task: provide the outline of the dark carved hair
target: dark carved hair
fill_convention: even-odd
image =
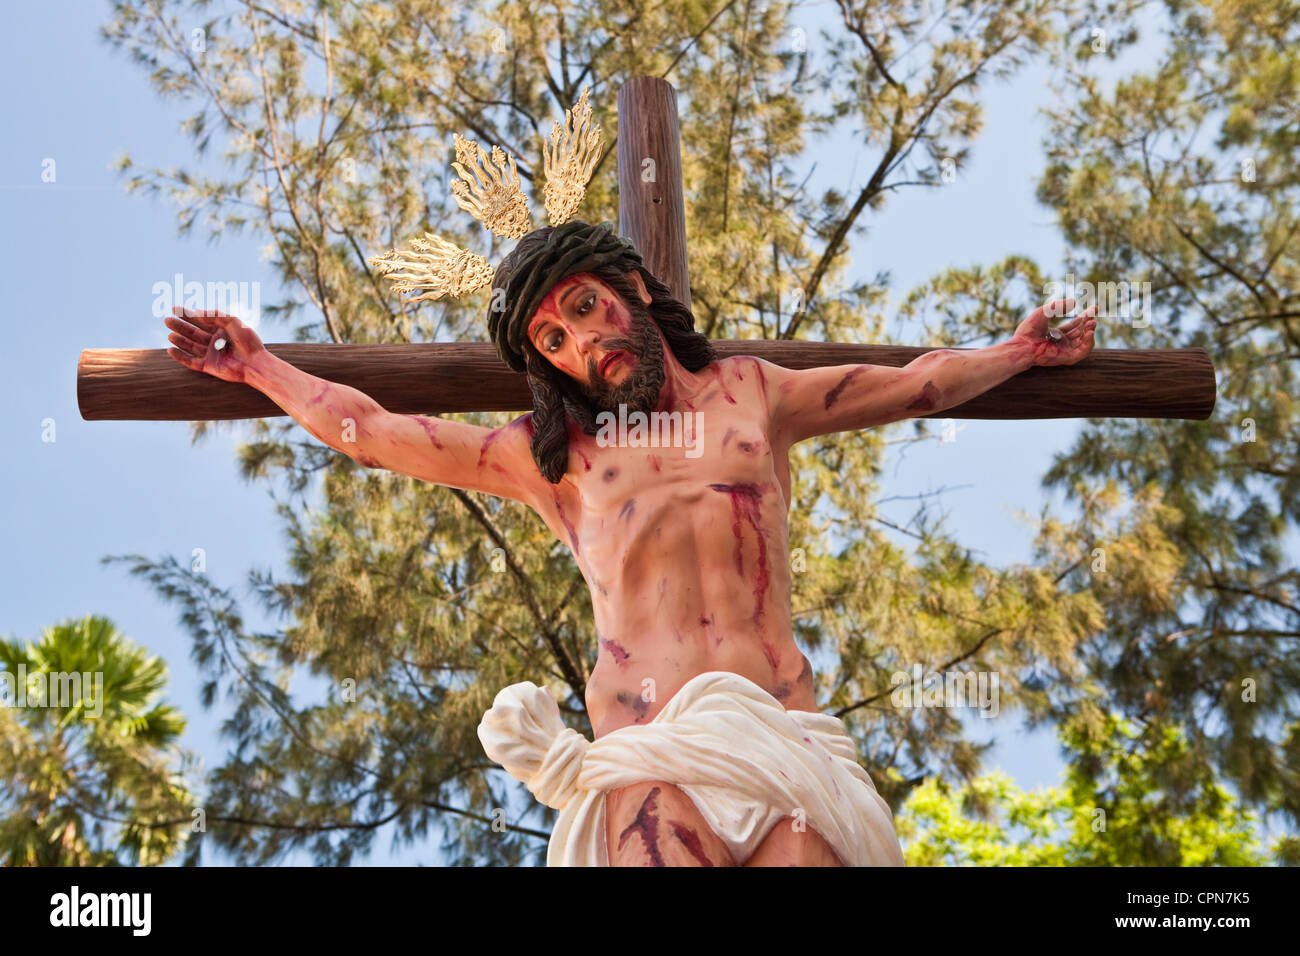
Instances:
[[[561,480],[568,467],[569,447],[568,417],[573,419],[586,435],[597,433],[596,410],[584,393],[582,385],[549,363],[526,338],[523,343],[527,377],[534,404],[531,452],[541,474],[553,485]],[[678,362],[690,372],[698,371],[716,360],[717,354],[710,340],[694,328],[694,316],[690,309],[674,297],[667,286],[641,265],[635,267],[652,301],[645,307]],[[611,263],[589,271],[633,307],[643,304],[638,289],[619,264]]]

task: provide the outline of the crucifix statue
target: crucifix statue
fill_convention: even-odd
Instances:
[[[548,865],[903,865],[892,817],[840,719],[818,712],[812,666],[793,638],[788,530],[791,446],[813,436],[945,413],[987,418],[1122,414],[1206,418],[1213,400],[1213,374],[1202,351],[1092,357],[1096,307],[1051,327],[1074,303],[1057,299],[1034,310],[1002,343],[981,349],[879,349],[880,363],[861,360],[868,347],[756,342],[714,343],[694,328],[687,282],[675,108],[668,83],[640,76],[620,92],[623,232],[573,218],[600,150],[586,91],[553,132],[546,158],[548,226],[533,229],[512,158],[493,147],[491,161],[478,145],[456,137],[457,200],[496,234],[519,241],[494,269],[481,257],[430,234],[370,262],[418,299],[462,295],[491,284],[488,329],[499,367],[479,355],[472,405],[454,407],[453,389],[404,394],[417,386],[368,364],[366,388],[341,358],[318,375],[323,350],[370,349],[397,368],[410,349],[444,349],[433,358],[465,369],[464,346],[264,346],[252,328],[221,312],[181,309],[166,320],[176,374],[202,373],[227,383],[223,408],[141,409],[110,371],[145,357],[83,356],[80,397],[84,417],[215,418],[267,414],[267,400],[322,441],[363,464],[523,502],[570,548],[591,593],[598,659],[584,690],[594,741],[565,726],[550,691],[525,681],[501,690],[478,728],[486,753],[559,814],[547,852]],[[413,411],[518,408],[532,409],[501,428],[485,428]],[[644,156],[656,157],[661,174],[647,196],[636,176]],[[993,404],[975,405],[1013,380],[1030,377]]]

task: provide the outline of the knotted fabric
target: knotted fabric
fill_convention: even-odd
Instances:
[[[477,731],[487,753],[547,805],[560,811],[548,848],[548,866],[609,866],[604,796],[608,791],[648,780],[663,781],[683,790],[738,863],[745,862],[776,825],[804,826],[820,834],[847,866],[902,866],[904,861],[889,807],[857,760],[856,745],[839,719],[829,715],[785,709],[770,693],[738,674],[714,671],[693,676],[649,723],[622,727],[591,743],[563,723],[552,695],[528,681],[501,690]]]

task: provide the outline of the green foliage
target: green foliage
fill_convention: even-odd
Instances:
[[[172,706],[159,702],[168,682],[165,664],[126,639],[108,619],[90,615],[45,629],[40,641],[0,640],[0,668],[14,683],[0,712],[0,854],[6,866],[158,865],[169,860],[183,845],[191,825],[194,802],[184,783],[185,761],[179,770],[171,766],[186,722]],[[25,674],[33,694],[17,688],[18,677]]]
[[[1065,785],[1025,793],[1005,773],[995,772],[955,786],[936,777],[914,789],[895,820],[908,865],[1041,866],[1252,866],[1268,862],[1256,839],[1256,818],[1193,760],[1186,735],[1177,727],[1138,729],[1129,721],[1107,714],[1099,733],[1081,726],[1065,728],[1059,736],[1073,759]],[[1272,861],[1285,863],[1290,841],[1280,838],[1271,847]]]

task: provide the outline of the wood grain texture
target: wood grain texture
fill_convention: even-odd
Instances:
[[[1032,368],[959,406],[923,417],[965,419],[1125,418],[1208,419],[1216,402],[1216,381],[1213,366],[1204,348],[1166,350],[1097,349],[1075,366]],[[267,350],[308,373],[364,391],[391,412],[414,414],[478,411],[527,411],[533,408],[525,376],[511,371],[499,359],[491,343],[438,343],[404,345],[269,344]],[[86,349],[80,355],[77,377],[78,405],[84,420],[228,420],[285,415],[267,396],[247,385],[225,382],[181,366],[162,349]],[[792,369],[863,363],[899,367],[932,348],[756,340],[714,340],[720,356],[753,355]]]
[[[627,80],[620,88],[618,99],[618,158],[620,215],[619,233],[632,240],[648,271],[665,283],[679,301],[690,307],[691,301],[687,255],[684,201],[676,92],[671,84],[659,77],[639,76]]]

